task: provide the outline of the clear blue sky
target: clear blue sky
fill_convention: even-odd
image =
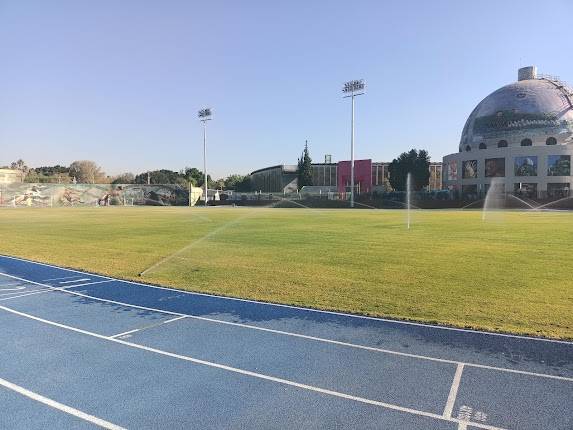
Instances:
[[[412,147],[428,149],[433,160],[456,151],[461,129],[472,108],[490,92],[516,79],[518,66],[536,64],[540,70],[573,82],[573,55],[571,51],[572,0],[538,1],[438,1],[282,1],[68,0],[0,0],[0,166],[22,157],[30,166],[65,164],[77,159],[94,159],[108,174],[162,168],[178,169],[188,166],[202,167],[202,136],[196,110],[209,105],[215,115],[209,126],[208,170],[217,177],[282,163],[295,163],[307,138],[314,161],[321,161],[327,152],[337,161],[349,158],[349,131],[350,105],[340,92],[344,81],[363,77],[367,83],[367,94],[357,99],[356,157],[385,161]]]

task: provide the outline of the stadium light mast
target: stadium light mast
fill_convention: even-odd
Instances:
[[[199,110],[198,115],[199,119],[202,123],[203,127],[203,132],[204,154],[204,179],[205,197],[204,195],[205,203],[206,208],[208,204],[208,188],[206,160],[206,125],[207,121],[211,120],[212,113],[210,108],[206,108]]]
[[[349,81],[345,83],[343,89],[343,93],[346,94],[343,98],[351,98],[352,113],[351,114],[351,184],[350,207],[353,208],[354,206],[354,194],[355,190],[354,179],[354,133],[355,104],[354,100],[355,96],[363,95],[364,93],[365,84],[363,79],[355,80]]]

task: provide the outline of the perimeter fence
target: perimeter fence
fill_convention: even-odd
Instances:
[[[32,183],[14,183],[10,184],[0,184],[0,207],[51,207],[129,205],[172,206],[183,206],[194,205],[202,195],[202,189],[194,187],[187,188],[183,186],[170,184],[162,185],[118,184],[54,184]]]

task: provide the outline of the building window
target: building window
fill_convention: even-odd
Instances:
[[[514,186],[514,194],[524,197],[529,198],[537,198],[537,184],[535,183],[515,183]]]
[[[505,140],[500,140],[497,145],[499,149],[500,148],[504,148],[508,147],[508,142]]]
[[[468,144],[465,148],[466,152],[470,152],[471,150],[471,146],[469,145]]]
[[[552,137],[548,137],[546,141],[546,145],[556,145],[557,143],[557,142],[556,138]]]
[[[484,184],[484,192],[487,194],[489,192],[490,188],[494,191],[491,192],[495,195],[503,195],[505,192],[505,184],[503,183],[495,183],[493,184]]]
[[[478,196],[478,192],[477,185],[462,185],[462,197],[466,200],[477,200]]]
[[[521,141],[521,146],[532,146],[532,142],[531,139],[526,138]]]
[[[486,144],[482,142],[482,143],[479,144],[479,148],[480,150],[484,150],[487,149],[487,145]]]
[[[551,198],[561,198],[568,197],[570,192],[570,183],[547,183],[547,196]]]

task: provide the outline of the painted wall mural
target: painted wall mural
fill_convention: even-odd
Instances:
[[[485,177],[505,177],[505,158],[492,158],[485,160]]]
[[[203,193],[202,189],[196,187],[186,188],[172,184],[160,185],[123,184],[49,184],[16,183],[0,185],[0,206],[12,206],[16,207],[87,206],[128,205],[177,206],[188,206],[191,198],[191,206],[196,203]]]
[[[514,162],[514,172],[515,176],[537,176],[538,160],[537,156],[518,156],[520,157],[515,157]]]
[[[570,162],[571,157],[568,155],[548,155],[548,167],[547,176],[568,176],[571,174],[570,169]]]
[[[447,162],[447,180],[458,180],[458,168],[457,161],[455,160],[451,160]]]
[[[464,179],[477,178],[478,171],[477,166],[477,160],[466,160],[468,161],[463,161],[462,168],[462,178]]]

